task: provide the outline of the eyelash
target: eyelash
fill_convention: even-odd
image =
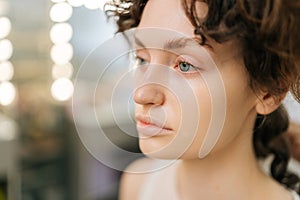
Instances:
[[[188,74],[192,75],[191,74],[197,73],[199,72],[199,68],[195,66],[189,62],[184,59],[184,58],[181,57],[177,59],[174,68],[178,69],[181,73],[189,75]],[[186,71],[182,71],[184,70],[180,69],[180,64],[182,64],[189,65],[189,69]]]
[[[175,69],[182,73],[186,75],[191,75],[199,72],[200,69],[192,64],[188,61],[184,59],[184,58],[180,56],[180,57],[176,59],[174,69]],[[142,57],[144,56],[137,55],[137,52],[134,52],[133,55],[134,59],[136,64],[134,65],[139,66],[144,66],[148,64],[150,62],[145,58]],[[186,71],[181,70],[180,68],[180,64],[185,64],[190,66],[188,70]]]
[[[146,58],[143,58],[143,56],[137,55],[137,52],[132,52],[132,57],[135,62],[135,65],[138,66],[143,66],[147,64],[148,62]]]
[[[147,60],[141,57],[136,56],[135,58],[136,62],[137,67],[138,66],[142,66],[148,63],[148,61],[145,61]]]

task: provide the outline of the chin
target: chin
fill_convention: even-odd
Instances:
[[[155,137],[157,138],[149,138],[146,140],[140,140],[139,144],[141,149],[142,153],[148,157],[156,159],[160,159],[173,160],[181,159],[183,157],[193,157],[189,155],[185,155],[186,153],[186,148],[183,148],[181,144],[181,146],[172,144],[172,142],[164,143],[162,141],[158,141],[162,138]]]

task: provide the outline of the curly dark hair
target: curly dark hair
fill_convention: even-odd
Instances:
[[[300,0],[204,0],[208,6],[208,13],[205,19],[198,18],[196,6],[197,0],[193,0],[189,3],[185,0],[182,1],[186,14],[195,28],[195,34],[201,36],[204,45],[207,37],[211,38],[220,43],[234,39],[239,40],[242,46],[244,63],[250,78],[249,83],[250,87],[256,92],[262,90],[262,88],[280,102],[280,96],[286,92],[291,91],[297,101],[300,102]],[[274,179],[291,189],[295,190],[300,194],[300,180],[295,174],[288,172],[287,168],[290,157],[290,150],[282,134],[287,130],[289,123],[288,114],[282,105],[271,114],[264,116],[258,114],[256,120],[254,129],[253,144],[257,158],[264,158],[273,154],[273,160],[271,164],[271,174]],[[113,0],[112,4],[115,9],[107,11],[108,16],[117,16],[118,31],[121,32],[138,25],[147,0]]]

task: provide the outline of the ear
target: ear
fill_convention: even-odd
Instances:
[[[280,105],[283,99],[285,98],[286,94],[286,93],[281,94],[283,95],[276,96],[272,95],[269,93],[264,93],[258,97],[258,101],[256,105],[256,112],[259,114],[263,115],[267,115],[271,113],[277,109]]]

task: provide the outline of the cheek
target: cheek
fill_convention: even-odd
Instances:
[[[255,104],[254,104],[256,97],[254,93],[250,88],[247,73],[243,67],[239,66],[235,66],[237,70],[231,70],[229,69],[225,71],[223,76],[226,89],[227,99],[226,98],[227,102],[226,101],[227,107],[227,112],[228,118],[229,118],[233,121],[239,122],[245,118],[254,107]],[[236,123],[237,124],[237,125],[242,123]],[[235,124],[235,123],[231,123],[231,124]]]
[[[247,74],[243,68],[239,66],[235,66],[232,64],[233,67],[229,67],[222,71],[222,75],[226,92],[226,116],[225,121],[220,138],[215,146],[214,151],[224,148],[226,145],[230,144],[242,135],[252,133],[253,125],[256,114],[254,108],[254,104],[256,97],[250,87],[248,83],[248,79]]]
[[[209,88],[203,79],[199,78],[192,81],[191,84],[195,93],[195,95],[199,109],[198,111],[199,113],[199,117],[197,122],[197,126],[194,132],[196,132],[196,135],[191,144],[191,145],[184,155],[183,158],[187,158],[189,159],[194,158],[198,158],[204,140],[208,133],[212,118],[212,107],[213,109],[212,98],[211,93]]]
[[[207,86],[217,82],[214,79],[213,82],[205,81],[201,78],[188,79],[189,87],[181,88],[179,84],[176,88],[172,89],[176,92],[164,91],[165,99],[164,103],[161,107],[166,115],[167,123],[175,130],[175,134],[167,137],[149,138],[145,140],[140,139],[140,147],[144,153],[155,157],[173,159],[180,157],[185,158],[198,158],[201,148],[206,145],[214,151],[223,147],[231,141],[237,135],[245,120],[251,104],[251,90],[249,89],[246,76],[242,72],[233,74],[231,70],[221,72],[224,85],[220,87]],[[217,118],[224,115],[225,122]],[[213,137],[219,134],[221,138],[218,140]],[[138,105],[136,110],[142,109]],[[208,137],[210,142],[205,141]],[[221,126],[221,130],[217,128]]]
[[[255,98],[252,91],[248,85],[247,73],[242,70],[234,70],[231,68],[224,68],[229,70],[227,71],[220,71],[223,86],[215,87],[209,84],[217,83],[216,79],[212,82],[210,82],[209,78],[194,80],[191,83],[196,96],[199,108],[199,118],[197,130],[197,134],[189,148],[184,155],[185,158],[191,158],[204,157],[211,151],[215,151],[222,148],[232,141],[239,134],[247,129],[247,131],[251,130],[251,123],[249,123],[249,116],[253,114],[253,103]],[[182,121],[186,124],[185,120]]]
[[[139,140],[142,152],[151,157],[166,159],[176,159],[180,157],[190,157],[192,154],[197,156],[199,150],[199,146],[201,146],[201,141],[204,136],[203,131],[199,134],[199,130],[205,129],[209,123],[210,116],[209,96],[207,90],[203,87],[203,83],[198,80],[189,81],[189,88],[185,88],[185,90],[178,90],[174,92],[165,92],[165,98],[166,100],[161,108],[166,113],[167,119],[167,123],[174,131],[174,135],[163,137],[156,137]]]

